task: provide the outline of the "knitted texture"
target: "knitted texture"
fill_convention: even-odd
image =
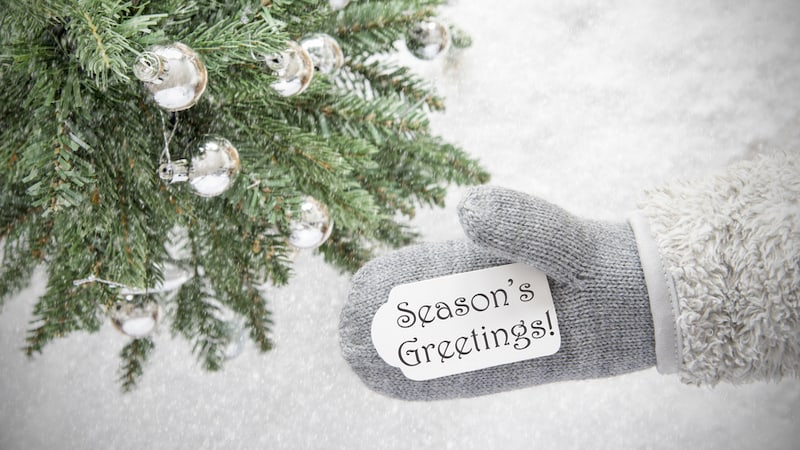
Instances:
[[[640,208],[649,221],[653,236],[659,248],[665,268],[674,283],[679,307],[677,322],[682,343],[681,380],[689,384],[712,385],[722,382],[741,383],[759,380],[777,380],[783,377],[800,375],[800,156],[796,154],[779,154],[742,162],[715,176],[696,181],[677,184],[648,192]]]
[[[478,243],[459,241],[413,246],[379,257],[363,267],[354,277],[351,292],[340,318],[340,341],[344,357],[365,383],[374,390],[398,398],[413,400],[427,400],[477,396],[550,382],[610,376],[647,368],[655,364],[653,329],[645,285],[632,232],[626,224],[608,224],[579,220],[553,205],[510,191],[491,188],[479,188],[471,191],[460,207],[462,223],[469,237]],[[554,355],[423,381],[408,380],[400,370],[385,363],[378,355],[371,341],[370,330],[372,319],[377,309],[386,302],[390,291],[395,285],[506,264],[511,261],[525,262],[547,273],[561,333],[561,348]]]

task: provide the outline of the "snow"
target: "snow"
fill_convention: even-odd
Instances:
[[[80,448],[227,448],[616,448],[794,448],[800,436],[800,384],[798,380],[707,389],[686,386],[651,369],[614,378],[552,384],[480,398],[437,402],[404,402],[383,397],[366,389],[340,356],[337,338],[338,315],[348,293],[348,278],[305,251],[297,256],[292,285],[272,293],[275,350],[261,355],[251,343],[218,374],[202,371],[184,340],[170,337],[167,327],[156,327],[156,347],[138,390],[122,395],[115,379],[119,352],[128,340],[109,323],[96,334],[77,333],[48,345],[42,354],[28,360],[21,351],[34,299],[43,293],[43,273],[37,273],[30,287],[5,303],[0,320],[0,449]],[[447,99],[448,111],[433,118],[436,131],[481,159],[493,175],[493,183],[538,195],[582,216],[623,221],[645,188],[687,176],[695,176],[763,151],[797,151],[800,139],[800,7],[796,2],[650,1],[507,0],[501,3],[451,1],[442,16],[472,34],[474,47],[431,62],[402,59],[434,82]],[[462,237],[454,208],[464,189],[451,191],[446,209],[421,211],[413,223],[430,241]]]

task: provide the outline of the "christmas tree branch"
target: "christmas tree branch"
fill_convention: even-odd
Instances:
[[[411,104],[422,102],[428,106],[431,111],[442,111],[444,107],[444,100],[431,92],[431,86],[414,74],[407,68],[394,65],[394,63],[374,61],[368,63],[356,61],[349,61],[342,75],[347,76],[349,81],[359,88],[367,98],[398,93]],[[365,84],[362,79],[368,80]],[[350,74],[349,78],[348,69]]]
[[[9,184],[1,187],[2,191],[10,195],[0,197],[0,260],[0,307],[7,298],[20,290],[29,280],[36,265],[41,262],[44,254],[42,249],[50,240],[48,224],[42,224],[41,210],[27,205],[25,201],[24,190],[19,184]]]
[[[265,305],[265,300],[253,286],[267,278],[266,268],[259,267],[261,258],[251,252],[252,246],[244,236],[238,235],[246,227],[216,226],[204,227],[199,223],[190,229],[190,234],[196,242],[195,251],[201,252],[203,260],[207,262],[204,272],[216,296],[217,301],[237,314],[245,318],[245,325],[250,331],[250,335],[262,351],[268,351],[272,345],[268,335],[271,323],[270,314]],[[260,234],[256,228],[244,232],[249,235]],[[210,340],[218,343],[219,337],[212,335]],[[226,335],[228,341],[231,336]]]
[[[6,299],[17,292],[28,283],[35,267],[37,260],[30,255],[30,250],[25,239],[20,239],[1,240],[0,243],[4,246],[0,252],[0,308]]]
[[[81,153],[86,149],[84,143],[71,129],[67,111],[74,107],[73,90],[74,71],[70,71],[61,87],[53,96],[60,93],[60,97],[53,99],[52,109],[40,107],[34,114],[39,119],[47,122],[46,132],[38,136],[39,142],[31,142],[22,154],[20,165],[30,170],[22,182],[29,183],[27,190],[32,206],[44,208],[43,215],[47,215],[55,213],[64,208],[76,207],[84,203],[86,199],[82,192],[82,187],[91,183],[94,175],[93,167],[83,159]],[[45,116],[48,112],[52,117]]]
[[[130,81],[130,56],[136,52],[136,46],[132,40],[140,35],[150,33],[159,20],[165,17],[165,14],[141,15],[142,7],[135,7],[129,2],[104,0],[100,1],[68,2],[44,2],[41,13],[48,17],[49,21],[65,30],[63,35],[59,36],[61,43],[61,51],[73,57],[87,76],[94,80],[97,87],[104,91],[110,84]]]
[[[239,17],[225,17],[213,22],[199,24],[189,32],[185,34],[177,34],[176,39],[187,43],[196,51],[201,54],[208,70],[212,73],[225,68],[231,64],[253,64],[256,59],[263,58],[269,54],[283,50],[287,38],[281,23],[269,17],[258,16],[255,20],[244,21]]]
[[[359,2],[351,5],[336,16],[336,22],[330,26],[334,35],[338,38],[345,53],[354,57],[366,57],[372,55],[391,52],[394,41],[404,36],[408,28],[413,24],[425,18],[433,16],[435,12],[434,6],[442,1],[418,2],[413,9],[409,7],[409,1],[387,1],[385,2]]]
[[[205,370],[217,370],[221,368],[224,358],[224,348],[229,339],[229,331],[227,322],[221,319],[221,307],[215,297],[215,293],[206,287],[201,277],[196,276],[181,286],[174,299],[174,316],[171,326],[173,332],[182,335],[193,344],[193,351],[201,362]]]
[[[306,132],[303,128],[290,126],[264,116],[251,114],[250,108],[228,108],[229,117],[249,130],[270,129],[274,131],[273,138],[257,149],[261,156],[253,155],[248,170],[252,176],[265,180],[272,179],[271,173],[276,172],[295,180],[294,192],[313,196],[328,204],[336,223],[343,227],[361,231],[367,238],[375,233],[369,231],[377,226],[374,217],[379,214],[371,197],[347,176],[356,166],[364,170],[375,166],[370,157],[378,150],[367,142],[345,136],[331,135],[325,140],[320,140],[319,135]],[[253,214],[264,214],[254,209]],[[244,148],[241,154],[249,154]],[[270,195],[276,195],[275,191],[270,191]]]
[[[143,367],[147,359],[154,349],[155,345],[151,338],[147,337],[132,340],[124,346],[120,353],[120,357],[122,360],[119,371],[119,380],[123,391],[127,392],[131,390],[135,387],[143,373]]]
[[[345,272],[350,273],[354,272],[370,259],[372,255],[371,251],[363,247],[359,242],[358,236],[348,232],[348,230],[342,230],[334,229],[333,233],[326,244],[318,249],[323,256],[326,262]]]
[[[210,12],[215,10],[208,7],[212,5],[204,5],[200,2],[196,0],[160,0],[158,1],[143,1],[139,2],[144,8],[142,12],[147,15],[156,15],[163,16],[157,27],[158,29],[187,28],[192,28],[192,22],[197,21],[197,18],[203,11]]]
[[[25,352],[38,353],[48,341],[78,330],[96,331],[106,318],[152,287],[166,285],[168,267],[184,268],[194,274],[178,288],[173,302],[160,298],[173,332],[189,340],[204,369],[220,369],[234,326],[242,322],[261,351],[270,349],[271,314],[259,289],[264,283],[285,284],[292,273],[290,237],[296,221],[303,221],[300,205],[308,195],[322,203],[334,225],[330,239],[317,249],[331,265],[352,272],[366,262],[377,245],[405,246],[417,235],[398,215],[413,216],[418,205],[442,205],[448,183],[482,183],[489,176],[465,152],[431,135],[427,112],[442,110],[442,100],[423,79],[385,59],[415,22],[432,16],[442,0],[357,1],[342,10],[332,10],[326,0],[266,0],[259,3],[239,0],[182,0],[142,1],[109,0],[0,2],[0,84],[0,111],[4,126],[0,128],[0,302],[19,289],[39,263],[47,266],[47,291],[36,303]],[[271,87],[282,77],[267,67],[267,57],[286,48],[286,41],[322,31],[337,37],[348,62],[338,73],[315,72],[303,94],[286,97]],[[184,61],[185,46],[174,46],[160,77],[145,83],[133,79],[131,65],[151,44],[167,50],[177,40],[193,48],[208,73]],[[136,338],[123,349],[120,379],[124,390],[134,386],[154,345],[152,338]],[[238,151],[226,153],[239,167],[202,173],[204,154],[209,135],[228,140]],[[224,194],[207,199],[194,182],[207,175],[226,185]],[[160,181],[160,165],[169,161],[187,169],[185,177]],[[192,108],[161,111],[157,92]],[[166,249],[186,244],[186,255]],[[119,296],[122,287],[135,294]],[[186,235],[175,245],[175,233]]]
[[[86,285],[82,287],[75,287],[71,281],[77,278],[51,268],[46,291],[36,304],[33,311],[35,319],[31,323],[34,327],[27,332],[25,352],[29,356],[41,352],[45,344],[57,337],[62,337],[77,330],[97,331],[101,325],[97,302],[97,298],[107,298],[108,294],[101,287],[94,285]],[[63,251],[53,259],[55,263],[64,262],[67,258]]]
[[[311,91],[304,101],[298,101],[297,106],[305,111],[305,115],[296,117],[307,122],[310,127],[309,118],[323,116],[329,127],[339,133],[368,140],[380,147],[388,140],[399,138],[411,139],[416,132],[427,132],[429,124],[424,111],[406,103],[399,95],[382,97],[368,100],[349,92],[316,89]]]

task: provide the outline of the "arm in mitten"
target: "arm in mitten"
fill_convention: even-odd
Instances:
[[[683,382],[710,386],[721,381],[738,383],[761,380],[775,380],[800,374],[800,155],[778,154],[739,163],[718,174],[695,181],[672,185],[648,192],[640,208],[631,220],[645,277],[654,325],[657,366],[661,373],[680,373]],[[475,242],[499,256],[537,266],[547,273],[559,273],[563,263],[558,254],[543,256],[536,250],[543,248],[539,236],[548,235],[526,211],[537,208],[524,195],[494,188],[477,188],[464,200],[460,213],[467,235]],[[566,234],[559,239],[580,241]]]
[[[657,358],[660,371],[681,371],[684,381],[699,383],[777,378],[798,373],[798,216],[798,158],[786,156],[736,166],[726,174],[702,183],[653,191],[642,207],[642,218],[633,221],[638,243],[628,223],[610,224],[579,219],[552,205],[516,192],[494,188],[474,188],[459,207],[463,227],[474,243],[456,242],[410,247],[374,260],[356,275],[349,300],[342,313],[340,329],[343,355],[368,386],[384,393],[406,399],[432,399],[479,395],[548,382],[615,375],[652,366]],[[554,355],[421,382],[412,381],[380,359],[370,341],[370,319],[394,285],[502,264],[509,261],[522,261],[547,273],[562,334],[562,348]]]
[[[654,334],[645,283],[632,230],[626,223],[610,224],[579,219],[556,206],[515,192],[485,190],[473,192],[462,204],[462,212],[480,209],[480,215],[466,221],[467,230],[485,218],[490,221],[494,231],[508,242],[516,241],[518,252],[512,255],[496,255],[494,249],[481,247],[469,241],[457,241],[408,247],[375,259],[366,265],[355,275],[349,299],[341,314],[340,341],[344,357],[367,385],[380,392],[404,399],[435,399],[476,396],[549,382],[610,376],[651,367],[655,364]],[[378,354],[371,340],[371,323],[377,309],[386,302],[393,287],[406,283],[506,264],[524,253],[524,261],[547,274],[561,334],[561,348],[553,355],[422,381],[409,380],[399,369],[384,362]]]

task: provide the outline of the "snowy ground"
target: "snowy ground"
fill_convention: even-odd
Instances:
[[[553,384],[475,399],[429,403],[410,403],[385,398],[366,389],[340,356],[337,338],[338,315],[348,292],[348,280],[313,256],[303,255],[297,260],[294,282],[273,297],[275,351],[262,355],[249,346],[219,374],[200,370],[186,343],[162,329],[140,388],[123,396],[115,380],[118,352],[126,340],[109,325],[94,335],[79,334],[51,343],[40,357],[28,361],[21,351],[32,303],[43,292],[41,273],[30,288],[8,301],[0,317],[0,449],[79,448],[405,448],[795,448],[800,437],[800,381],[708,389],[689,387],[652,369],[611,379]],[[481,158],[498,184],[539,195],[583,216],[622,221],[644,188],[680,177],[696,175],[766,150],[800,151],[800,5],[795,1],[584,1],[572,0],[480,2],[452,1],[444,15],[472,34],[475,46],[453,57],[415,65],[448,98],[448,112],[435,118],[436,131]],[[453,189],[447,210],[424,211],[414,222],[428,241],[462,237],[453,209],[463,190]]]

